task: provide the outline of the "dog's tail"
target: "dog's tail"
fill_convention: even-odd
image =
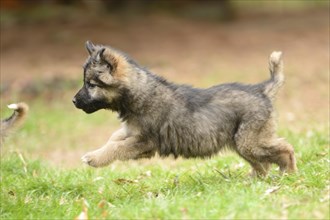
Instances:
[[[269,68],[271,76],[269,80],[265,82],[264,92],[271,100],[275,99],[275,97],[277,93],[284,83],[283,64],[282,56],[282,52],[280,51],[275,51],[273,52],[272,52],[269,58]]]
[[[1,127],[0,132],[1,130],[0,136],[1,140],[13,129],[18,127],[19,126],[23,123],[25,119],[29,108],[28,105],[22,102],[21,103],[13,104],[8,105],[8,108],[15,110],[14,111],[12,115],[8,118],[1,121]]]

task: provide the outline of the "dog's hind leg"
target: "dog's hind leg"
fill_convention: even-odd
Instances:
[[[252,167],[251,176],[266,176],[270,167],[268,162],[266,161],[262,161],[257,157],[255,155],[255,147],[259,144],[258,141],[258,129],[252,128],[247,122],[246,124],[242,123],[239,128],[236,134],[235,135],[235,141],[236,145],[235,149],[239,155],[247,161],[249,162],[249,163]]]
[[[116,160],[120,160],[124,161],[125,160],[142,158],[151,157],[155,154],[155,151],[151,144],[144,142],[140,142],[136,136],[132,136],[124,139],[125,140],[114,141],[110,141],[98,150],[93,151],[86,154],[82,157],[82,161],[91,166],[96,167],[102,167],[108,165],[112,162]]]
[[[270,164],[273,163],[277,164],[280,168],[280,172],[293,172],[297,169],[296,164],[293,147],[283,139],[276,137],[275,132],[275,124],[273,120],[274,119],[270,119],[259,128],[254,124],[252,128],[252,126],[248,126],[249,123],[241,125],[237,132],[235,136],[236,145],[236,149],[239,154],[250,163],[253,168],[253,172],[258,176],[262,176],[266,175]]]
[[[250,176],[253,177],[262,177],[266,176],[270,168],[270,163],[266,162],[259,162],[254,156],[249,153],[248,153],[243,149],[239,149],[241,150],[237,150],[238,154],[243,158],[251,165],[252,169],[250,173]]]
[[[257,114],[250,114],[247,120],[243,120],[239,126],[235,135],[235,141],[236,147],[235,149],[239,155],[249,162],[253,169],[251,173],[253,177],[254,176],[266,176],[270,168],[271,163],[274,163],[274,161],[268,159],[273,154],[266,150],[265,150],[263,146],[267,146],[270,140],[274,139],[276,124],[272,117],[268,118],[270,116]]]
[[[274,163],[278,165],[281,173],[285,172],[289,172],[289,173],[293,172],[297,170],[296,164],[296,160],[294,154],[294,150],[292,146],[282,138],[277,138],[272,140],[271,140],[265,145],[260,147],[261,150],[262,148],[262,155],[266,155],[268,156],[264,158],[272,163]]]
[[[297,170],[293,147],[286,141],[282,138],[278,138],[275,133],[275,122],[273,118],[270,118],[264,125],[260,131],[258,137],[259,143],[256,147],[253,153],[258,160],[277,164],[280,168],[280,173],[287,172],[293,172]]]

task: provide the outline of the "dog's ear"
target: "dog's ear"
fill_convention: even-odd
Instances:
[[[96,50],[95,45],[90,41],[86,41],[85,46],[90,56],[95,50]]]
[[[103,48],[99,50],[97,54],[97,60],[106,61],[107,61],[105,55],[104,56],[104,52],[106,49],[107,48]]]
[[[116,60],[109,51],[105,51],[108,49],[105,48],[103,48],[99,50],[96,57],[96,60],[100,61],[107,64],[108,68],[111,70],[113,69],[115,60]]]

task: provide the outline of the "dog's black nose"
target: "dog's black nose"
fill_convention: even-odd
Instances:
[[[72,100],[73,104],[77,105],[76,104],[76,100],[75,96]]]

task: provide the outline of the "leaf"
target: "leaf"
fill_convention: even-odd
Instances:
[[[64,197],[62,196],[59,202],[59,205],[62,205],[66,203],[66,201]]]
[[[151,192],[147,192],[146,197],[147,195],[148,200],[149,199],[153,198],[153,193]]]
[[[235,169],[239,169],[244,167],[246,165],[242,162],[239,163],[234,166]]]
[[[127,184],[138,183],[138,180],[131,180],[122,178],[118,178],[120,179],[113,180],[114,182],[120,185],[123,184]]]
[[[99,177],[101,176],[94,178],[93,181],[94,182],[101,180],[105,179],[103,178],[105,177]]]
[[[101,200],[98,204],[97,206],[102,209],[102,207],[103,209],[106,203],[106,201],[105,200]]]
[[[24,200],[25,205],[26,204],[30,203],[31,199],[32,200],[30,196],[28,195],[27,195]]]
[[[149,170],[145,172],[145,174],[147,177],[151,177],[151,171]]]
[[[37,176],[38,178],[38,174],[36,170],[33,170],[32,176],[36,178]]]
[[[98,193],[101,194],[103,194],[104,190],[104,187],[99,187],[98,189]]]
[[[82,209],[83,209],[81,213],[74,219],[76,220],[88,220],[88,209],[89,205],[86,199],[83,198],[82,201]]]
[[[270,188],[265,191],[264,195],[266,196],[271,194],[279,190],[280,188],[280,186],[276,186],[271,188]]]
[[[77,220],[88,220],[88,217],[87,212],[83,211],[74,219]]]

